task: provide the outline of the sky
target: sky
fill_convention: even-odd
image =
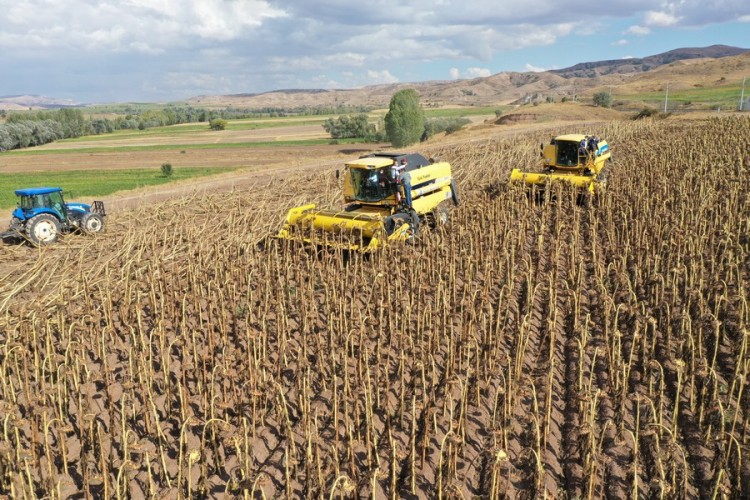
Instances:
[[[317,89],[356,88],[374,84],[474,78],[509,71],[539,71],[564,68],[582,62],[649,56],[681,47],[701,47],[719,44],[750,48],[750,3],[746,0],[682,0],[659,3],[652,0],[612,0],[605,2],[570,0],[270,0],[0,0],[0,96],[35,94],[80,103],[132,102],[171,102],[201,95],[256,93],[284,89]]]

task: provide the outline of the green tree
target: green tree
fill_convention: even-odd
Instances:
[[[599,92],[593,95],[593,102],[595,106],[610,108],[612,99],[611,96],[608,92]]]
[[[211,130],[225,130],[227,126],[227,120],[221,119],[219,118],[209,119],[209,126]]]
[[[163,163],[161,166],[161,172],[164,177],[171,177],[173,173],[173,168],[171,164],[172,163]]]
[[[344,115],[337,117],[339,119],[329,118],[324,122],[323,127],[334,139],[345,138],[365,138],[375,132],[375,126],[369,123],[367,114],[363,113],[356,115]]]
[[[405,89],[396,93],[391,99],[388,112],[385,117],[385,127],[388,138],[394,147],[399,147],[406,146],[420,141],[425,129],[425,119],[424,112],[419,103],[419,95],[415,89]]]

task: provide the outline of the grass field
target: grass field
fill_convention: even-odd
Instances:
[[[88,142],[105,140],[139,138],[159,136],[167,134],[171,136],[180,136],[189,135],[199,132],[206,132],[210,130],[207,121],[198,123],[184,124],[150,128],[143,130],[120,130],[112,133],[59,140],[60,143],[83,142]],[[291,125],[297,126],[316,125],[322,126],[327,117],[314,118],[310,117],[305,119],[277,119],[228,120],[226,130],[239,131],[289,127]]]
[[[26,174],[16,174],[12,176],[0,176],[0,209],[7,209],[16,205],[15,189],[46,186],[63,188],[67,200],[88,201],[78,198],[99,197],[108,195],[115,192],[140,188],[148,186],[164,184],[176,181],[228,172],[236,169],[214,167],[212,168],[176,168],[170,177],[165,177],[159,169],[148,170],[142,169],[96,170],[77,170],[38,172],[33,172]]]
[[[662,107],[666,98],[669,109],[679,108],[702,109],[715,109],[720,108],[725,110],[738,109],[741,89],[739,84],[734,83],[724,85],[708,86],[704,87],[697,85],[692,88],[680,88],[673,86],[667,90],[666,86],[661,90],[654,92],[646,92],[622,94],[613,94],[612,99],[613,103],[619,101],[626,102],[639,102],[648,103],[658,107]]]

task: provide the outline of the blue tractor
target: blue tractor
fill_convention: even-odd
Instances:
[[[72,202],[66,203],[63,198],[62,188],[38,187],[40,188],[19,189],[14,192],[19,197],[18,206],[13,212],[9,231],[2,235],[3,239],[8,238],[25,238],[35,245],[44,245],[56,242],[60,233],[67,233],[76,231],[88,234],[100,233],[104,228],[104,219],[106,215],[102,201],[94,201],[92,205]]]

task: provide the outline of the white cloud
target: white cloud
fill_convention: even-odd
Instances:
[[[67,49],[141,51],[151,52],[185,46],[194,38],[223,42],[245,37],[252,30],[261,26],[267,20],[286,17],[286,13],[264,0],[227,1],[219,0],[148,0],[127,0],[121,3],[102,3],[95,0],[68,0],[64,2],[52,2],[44,0],[0,0],[0,19],[6,32],[18,34],[24,48],[55,46]],[[12,49],[16,42],[4,36],[0,41],[0,49]]]
[[[413,81],[437,77],[434,67],[447,68],[451,79],[487,76],[505,54],[509,65],[517,66],[536,57],[513,53],[529,48],[550,47],[550,52],[567,50],[560,60],[578,50],[577,62],[588,61],[586,51],[561,47],[567,41],[623,47],[633,37],[685,27],[730,22],[750,22],[750,3],[746,0],[724,0],[708,4],[703,0],[610,0],[606,16],[576,0],[527,0],[523,3],[492,0],[431,0],[359,2],[344,0],[119,0],[0,0],[0,46],[5,72],[14,76],[0,81],[0,93],[25,93],[43,86],[51,89],[35,92],[53,94],[62,80],[79,101],[99,99],[85,95],[100,87],[99,93],[136,93],[140,89],[159,90],[159,98],[188,96],[199,86],[206,92],[227,88],[233,93],[292,88],[367,85],[371,78],[382,83],[400,81],[394,75]],[[628,22],[631,26],[618,36],[608,23]],[[527,71],[544,71],[529,63]],[[207,74],[218,75],[216,80],[203,78]],[[389,68],[370,72],[366,68]]]
[[[680,19],[672,13],[664,12],[650,11],[646,13],[644,18],[645,22],[648,26],[667,27],[677,25]]]
[[[465,73],[468,78],[487,77],[493,73],[487,68],[471,67],[466,69]]]
[[[622,34],[642,35],[646,35],[650,34],[651,30],[650,28],[645,26],[634,25],[630,27]]]
[[[453,67],[449,71],[450,76],[452,80],[462,79],[470,79],[482,77],[487,77],[492,74],[491,70],[487,68],[475,67],[471,67],[467,68],[463,71],[461,71],[457,68]]]
[[[541,72],[548,71],[544,68],[538,67],[528,63],[525,66],[525,70],[529,72]]]
[[[368,70],[367,73],[368,79],[371,83],[369,84],[394,83],[399,82],[399,79],[393,75],[387,70],[377,71],[372,70]]]

